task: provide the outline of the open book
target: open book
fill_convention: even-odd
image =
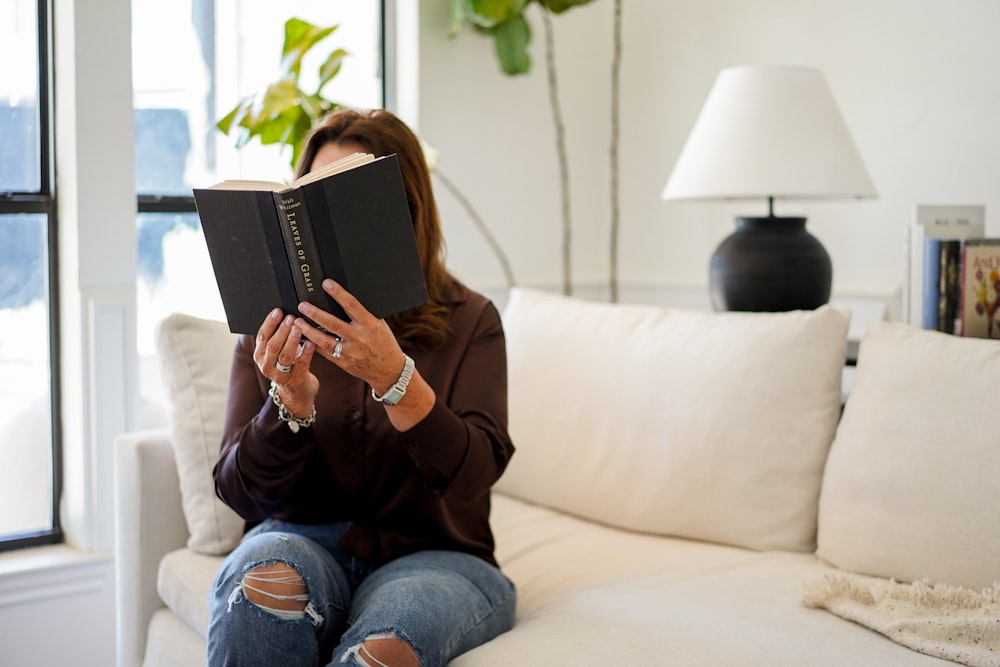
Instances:
[[[427,301],[427,293],[405,192],[396,155],[376,158],[370,154],[355,153],[296,179],[291,185],[266,181],[228,180],[193,193],[231,332],[253,334],[276,305],[287,313],[298,313],[298,303],[307,301],[346,320],[348,315],[321,288],[322,279],[329,277],[340,283],[377,317],[387,317]]]

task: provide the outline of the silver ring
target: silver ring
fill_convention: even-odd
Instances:
[[[333,358],[340,358],[342,355],[343,345],[343,341],[338,341],[336,344],[334,349],[330,356]]]
[[[293,368],[293,365],[285,365],[278,361],[276,361],[276,369],[281,372],[286,373],[291,372]]]

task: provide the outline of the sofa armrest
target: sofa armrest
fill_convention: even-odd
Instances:
[[[168,429],[120,434],[115,441],[115,464],[114,484],[117,664],[121,667],[133,667],[141,664],[146,642],[146,632],[152,613],[164,605],[157,594],[157,574],[160,561],[167,553],[185,546],[188,536],[175,460]]]

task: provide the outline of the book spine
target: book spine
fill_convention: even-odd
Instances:
[[[938,305],[939,311],[938,330],[950,334],[957,334],[960,329],[959,318],[960,314],[961,286],[961,271],[960,267],[963,241],[959,239],[949,239],[942,241],[940,261],[941,265],[940,292]]]
[[[970,335],[970,323],[971,319],[970,314],[975,309],[976,297],[975,291],[976,287],[971,279],[973,272],[970,266],[969,247],[965,246],[962,252],[961,273],[960,322],[959,335],[964,337]]]
[[[300,188],[273,194],[285,248],[291,267],[297,294],[300,300],[309,302],[325,310],[330,310],[330,299],[322,289],[321,285],[324,275],[321,259],[312,227],[312,223],[308,208]]]
[[[939,304],[941,276],[940,249],[941,239],[935,238],[925,238],[924,243],[922,299],[922,316],[921,325],[923,329],[932,330],[937,330],[939,319]]]
[[[345,272],[337,225],[339,219],[342,225],[344,219],[343,210],[337,215],[327,199],[326,190],[330,183],[344,174],[338,174],[333,177],[303,186],[302,195],[317,222],[314,229],[318,251],[325,272],[324,276],[335,280],[348,291],[354,293],[354,287]],[[334,301],[328,311],[344,321],[351,321],[349,317],[339,304]],[[361,192],[354,192],[356,196],[361,197]]]
[[[960,269],[962,240],[955,239],[925,238],[924,245],[923,311],[922,328],[952,334],[958,333],[959,304],[961,299]]]
[[[284,250],[284,242],[277,210],[273,207],[273,199],[270,192],[258,191],[255,194],[256,209],[259,213],[261,231],[264,236],[267,256],[273,270],[275,280],[280,298],[278,305],[286,312],[293,312],[292,308],[297,306],[297,293],[292,272],[292,268],[287,254]]]

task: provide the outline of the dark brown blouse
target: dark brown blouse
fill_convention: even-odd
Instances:
[[[484,297],[468,289],[454,306],[449,339],[440,347],[427,351],[404,350],[415,360],[417,370],[436,392],[437,402],[426,418],[403,434],[395,430],[381,405],[372,400],[369,386],[316,355],[311,366],[320,381],[315,424],[294,434],[278,417],[277,409],[266,393],[270,383],[258,371],[252,357],[255,338],[241,335],[235,349],[220,458],[213,472],[219,497],[250,523],[273,517],[300,523],[354,522],[340,546],[352,554],[378,564],[415,551],[431,549],[461,550],[495,564],[493,536],[489,525],[490,489],[505,468],[514,450],[507,431],[507,391],[505,338],[497,309]]]

